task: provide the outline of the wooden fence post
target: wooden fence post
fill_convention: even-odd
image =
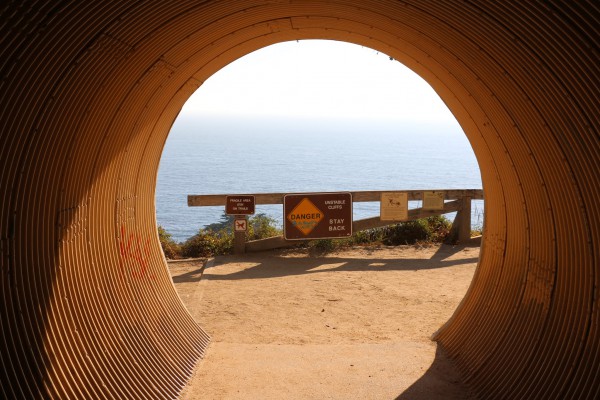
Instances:
[[[247,216],[243,215],[236,215],[234,221],[234,254],[239,255],[245,253],[245,246],[247,227],[248,223]]]
[[[465,244],[470,240],[471,224],[471,197],[466,196],[461,199],[461,208],[457,216],[458,219],[460,213],[460,218],[458,222],[458,239],[459,243]]]

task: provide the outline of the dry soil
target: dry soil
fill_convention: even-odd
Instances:
[[[394,247],[357,248],[321,255],[305,250],[266,252],[241,256],[218,257],[208,262],[203,272],[201,261],[172,263],[170,269],[179,294],[191,314],[213,339],[205,357],[198,365],[194,376],[182,394],[185,399],[474,399],[451,362],[430,338],[451,316],[468,289],[478,260],[479,248],[442,245],[429,247],[402,246]]]

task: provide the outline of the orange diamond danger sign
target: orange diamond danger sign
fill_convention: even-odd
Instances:
[[[287,216],[288,221],[296,228],[301,231],[304,235],[308,235],[319,223],[324,217],[323,212],[318,208],[307,198],[303,198]]]
[[[352,193],[344,193],[321,193],[287,194],[283,198],[284,210],[284,239],[289,240],[307,240],[327,238],[341,238],[351,236],[353,219],[352,208]]]

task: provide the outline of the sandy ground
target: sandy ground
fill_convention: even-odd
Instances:
[[[200,362],[182,397],[188,399],[474,399],[452,364],[430,339],[431,335],[448,320],[465,294],[472,278],[479,254],[479,247],[456,247],[444,245],[424,248],[409,246],[352,249],[325,255],[311,254],[307,251],[276,251],[240,256],[219,257],[208,263],[201,278],[201,262],[171,263],[170,268],[176,288],[191,314],[212,337],[206,358]]]

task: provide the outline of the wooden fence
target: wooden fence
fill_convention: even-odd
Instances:
[[[442,210],[427,210],[420,208],[408,210],[408,218],[402,221],[382,221],[379,216],[352,222],[352,231],[356,232],[418,219],[431,216],[457,212],[452,228],[454,234],[460,243],[464,243],[470,239],[471,223],[471,200],[483,200],[483,189],[457,189],[455,190],[435,190],[435,192],[444,192],[445,203]],[[247,242],[245,238],[245,232],[235,232],[234,247],[236,254],[286,247],[296,244],[298,242],[285,240],[283,236],[279,236]],[[379,202],[383,193],[397,192],[407,194],[408,201],[415,201],[422,200],[424,190],[400,190],[398,191],[359,191],[351,192],[353,203],[362,202]],[[227,197],[232,195],[220,194],[213,195],[188,195],[188,206],[192,207],[201,206],[225,206]],[[285,193],[263,193],[254,195],[256,205],[283,204]]]

